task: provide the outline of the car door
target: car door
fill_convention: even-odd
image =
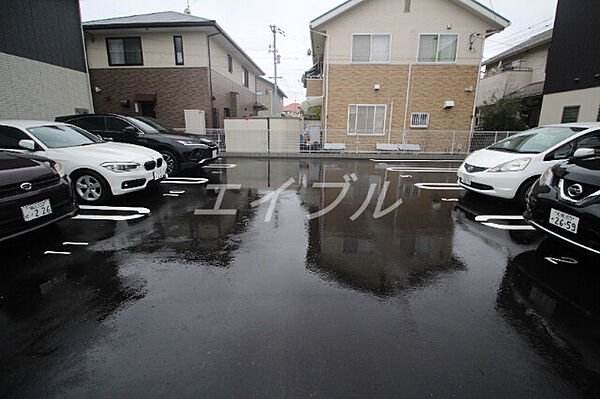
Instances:
[[[130,132],[126,132],[125,129],[127,128],[131,129],[131,128],[135,129],[135,133],[139,130],[129,122],[121,118],[114,116],[106,116],[106,123],[105,134],[110,137],[116,142],[122,142],[126,143],[137,144],[137,134]]]
[[[24,153],[34,153],[40,156],[45,156],[45,153],[42,147],[34,140],[29,135],[17,128],[3,125],[0,125],[0,150],[4,150],[8,151]],[[31,140],[37,143],[34,151],[30,151],[19,146],[19,140]]]
[[[599,131],[595,131],[573,139],[552,151],[544,157],[544,161],[549,161],[553,163],[570,158],[578,148],[590,148],[594,149],[596,153],[600,153],[600,129]]]

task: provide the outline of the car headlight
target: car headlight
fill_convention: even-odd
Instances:
[[[205,147],[206,146],[202,143],[196,141],[190,140],[176,140],[176,142],[182,145],[189,146],[201,146]]]
[[[539,179],[538,184],[540,187],[545,186],[550,186],[552,181],[553,177],[552,167],[550,167],[541,175]]]
[[[60,177],[64,177],[66,174],[65,170],[61,163],[59,162],[54,162],[53,166],[54,168],[58,173]]]
[[[108,163],[103,163],[101,166],[114,172],[130,172],[137,169],[140,165],[139,163],[131,162],[106,162]]]
[[[488,172],[511,172],[522,171],[527,167],[531,160],[531,158],[521,158],[510,161],[506,162],[495,167],[488,169]]]

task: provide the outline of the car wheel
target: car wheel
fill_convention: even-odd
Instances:
[[[536,178],[531,178],[525,181],[521,186],[517,192],[516,196],[515,194],[515,199],[521,207],[526,207],[527,203],[527,198],[529,193],[536,181],[537,181],[538,177],[534,177]]]
[[[167,166],[167,170],[166,173],[170,176],[177,172],[179,169],[179,162],[175,155],[171,152],[166,150],[161,150],[160,152]]]
[[[96,173],[91,171],[75,172],[71,177],[73,184],[75,193],[79,202],[90,204],[98,204],[107,200],[111,194],[109,186],[103,177]]]

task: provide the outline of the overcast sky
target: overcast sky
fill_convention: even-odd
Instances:
[[[250,56],[265,72],[268,78],[273,77],[273,57],[268,52],[269,45],[272,41],[272,35],[268,25],[275,24],[285,32],[285,37],[278,36],[278,46],[281,56],[281,63],[278,67],[279,82],[288,97],[286,104],[294,101],[301,102],[304,98],[305,92],[300,81],[302,73],[311,66],[311,59],[306,53],[310,47],[308,22],[339,4],[345,0],[253,0],[189,0],[192,15],[215,20]],[[481,3],[493,9],[511,21],[512,25],[502,33],[494,35],[486,41],[485,58],[503,51],[535,34],[552,26],[557,0],[480,0]],[[81,0],[82,20],[89,20],[162,11],[183,11],[187,4],[187,0]]]

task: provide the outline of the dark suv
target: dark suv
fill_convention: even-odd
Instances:
[[[107,140],[134,144],[151,148],[161,153],[167,164],[167,174],[172,175],[178,172],[181,168],[189,166],[207,164],[218,158],[218,147],[213,141],[194,135],[187,135],[172,128],[153,118],[140,116],[127,116],[115,114],[86,114],[82,115],[61,116],[54,119],[58,122],[69,123],[78,126]]]
[[[43,227],[75,215],[79,209],[74,197],[71,185],[61,164],[44,158],[0,151],[0,242]]]

